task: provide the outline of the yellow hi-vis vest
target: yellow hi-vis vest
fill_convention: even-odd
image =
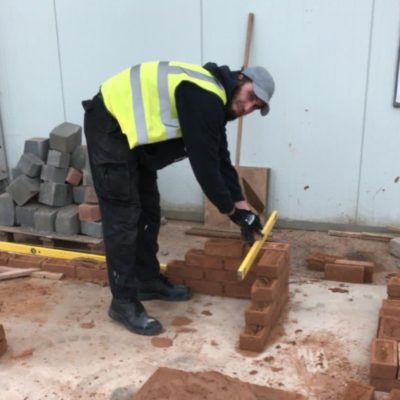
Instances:
[[[105,106],[118,122],[122,131],[127,137],[130,149],[140,145],[153,143],[181,137],[181,132],[178,119],[175,97],[175,90],[182,81],[190,81],[202,88],[216,94],[226,104],[227,100],[226,93],[219,81],[215,79],[209,71],[197,65],[187,63],[171,61],[172,62],[147,62],[127,69],[105,81],[101,86],[101,92]]]

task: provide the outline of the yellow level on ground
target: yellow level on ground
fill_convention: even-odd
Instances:
[[[50,257],[69,260],[79,258],[86,258],[94,260],[101,262],[106,262],[106,259],[104,255],[95,254],[91,253],[57,249],[50,248],[17,243],[0,241],[0,251],[5,251],[13,253],[22,254],[36,255],[44,257]],[[161,263],[160,267],[162,270],[166,270],[166,265]]]

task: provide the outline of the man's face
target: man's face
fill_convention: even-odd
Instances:
[[[227,111],[226,115],[228,120],[233,120],[237,118],[248,114],[255,110],[263,108],[264,102],[256,96],[253,90],[253,84],[249,81],[245,81],[239,77],[239,85],[236,89],[231,100],[227,105]]]

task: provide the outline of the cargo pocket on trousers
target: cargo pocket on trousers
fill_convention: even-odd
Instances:
[[[134,201],[133,196],[132,184],[128,165],[123,163],[109,163],[107,164],[100,164],[96,165],[95,172],[97,183],[97,190],[99,195],[105,199],[106,199],[124,202]]]

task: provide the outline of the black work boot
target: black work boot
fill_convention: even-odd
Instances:
[[[182,285],[175,285],[169,282],[167,278],[161,275],[159,277],[152,280],[146,281],[137,281],[137,298],[140,300],[148,300],[157,299],[169,301],[182,301],[189,300],[192,296],[192,292],[190,288],[186,286]]]
[[[137,334],[150,336],[159,334],[162,329],[161,323],[147,314],[142,304],[137,299],[129,300],[121,300],[113,299],[108,312],[109,317],[125,325],[127,329]]]

